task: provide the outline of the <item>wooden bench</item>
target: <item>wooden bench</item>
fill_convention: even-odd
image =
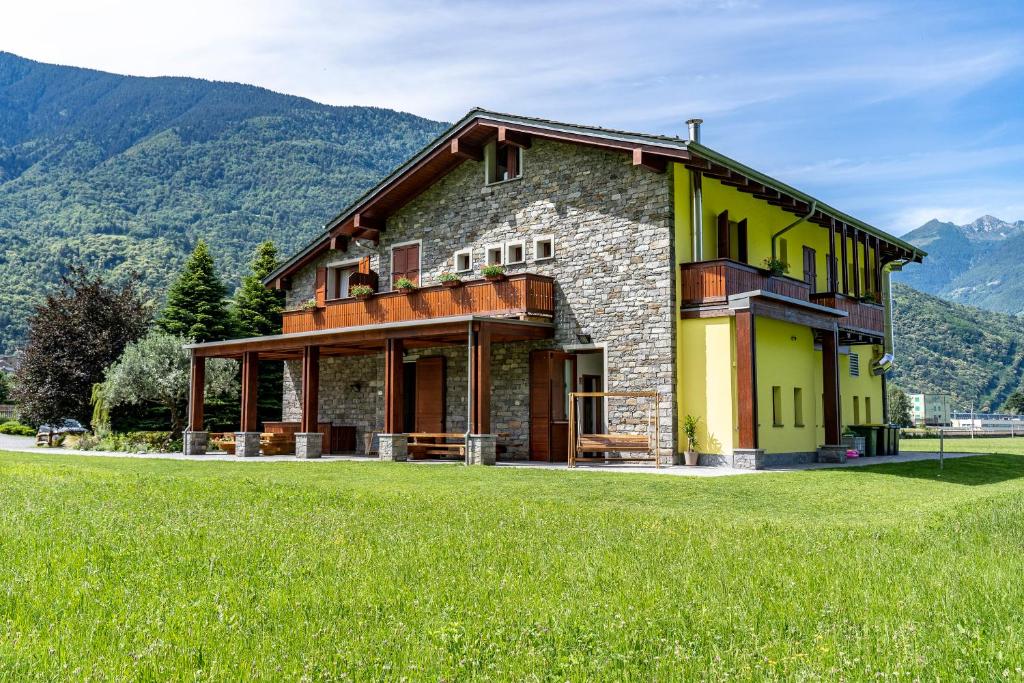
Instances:
[[[465,435],[460,433],[409,433],[408,438],[408,452],[411,459],[435,457],[465,459]],[[450,442],[454,439],[458,438],[459,442]]]

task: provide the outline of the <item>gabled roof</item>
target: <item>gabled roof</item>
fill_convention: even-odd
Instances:
[[[548,139],[603,148],[631,155],[634,164],[657,172],[664,171],[669,161],[681,162],[692,170],[765,200],[797,215],[809,215],[808,220],[826,227],[833,223],[842,230],[847,227],[877,238],[890,258],[919,261],[927,254],[914,246],[705,146],[676,137],[629,132],[590,126],[584,126],[490,111],[476,107],[327,223],[322,233],[267,277],[264,284],[279,286],[283,280],[328,248],[346,248],[351,238],[377,239],[385,227],[387,217],[410,201],[441,177],[467,159],[482,160],[484,145],[495,139],[528,148],[532,138]]]

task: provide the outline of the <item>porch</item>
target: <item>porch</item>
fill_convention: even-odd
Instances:
[[[552,338],[555,326],[549,321],[469,315],[290,333],[265,337],[188,345],[193,360],[185,453],[205,453],[211,445],[204,424],[205,358],[231,358],[242,362],[240,430],[232,436],[235,455],[244,457],[281,452],[281,443],[294,443],[294,455],[311,459],[336,450],[339,437],[356,447],[342,452],[370,450],[361,438],[368,434],[381,459],[403,460],[409,456],[409,433],[418,433],[420,443],[434,443],[432,455],[451,442],[452,432],[463,436],[463,447],[446,449],[470,461],[493,463],[498,449],[496,430],[492,426],[492,358],[513,355],[522,360],[515,366],[526,368],[530,343]],[[285,363],[285,385],[294,389],[295,401],[289,402],[287,392],[282,422],[259,425],[256,410],[260,362],[277,361]],[[343,401],[354,424],[338,425],[324,410]],[[268,448],[268,429],[289,433],[293,440],[270,439],[274,448]],[[450,376],[446,370],[449,364],[456,370]],[[528,386],[525,376],[516,384]]]

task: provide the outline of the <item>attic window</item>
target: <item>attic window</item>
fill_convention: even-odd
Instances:
[[[487,174],[487,183],[491,184],[511,180],[522,176],[522,149],[514,145],[492,143],[486,148]]]

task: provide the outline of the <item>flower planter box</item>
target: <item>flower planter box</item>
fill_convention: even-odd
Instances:
[[[484,277],[486,281],[493,282],[499,282],[503,281],[507,279],[507,275],[503,274],[499,274],[495,275],[485,275]]]
[[[442,285],[447,288],[452,289],[459,287],[463,284],[461,280],[446,280],[441,282]]]

